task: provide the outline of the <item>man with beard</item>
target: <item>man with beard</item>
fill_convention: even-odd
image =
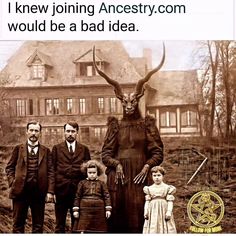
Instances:
[[[78,135],[79,127],[77,123],[73,122],[69,122],[64,125],[64,131],[65,141],[61,143],[54,146],[52,150],[52,154],[55,166],[55,176],[56,180],[55,187],[56,202],[55,204],[56,224],[55,233],[65,233],[66,218],[68,210],[70,211],[71,221],[71,229],[73,228],[74,220],[73,213],[72,209],[77,188],[78,182],[86,177],[81,171],[81,164],[86,161],[90,160],[90,153],[88,148],[82,144],[75,140]]]
[[[54,198],[54,186],[55,182],[54,175],[54,169],[50,150],[46,147],[40,144],[38,140],[40,136],[42,127],[38,122],[32,121],[27,124],[27,129],[26,133],[27,137],[27,142],[16,146],[8,163],[6,168],[6,172],[10,188],[10,198],[12,198],[13,204],[13,233],[24,233],[25,227],[25,222],[27,218],[28,208],[31,208],[32,226],[32,233],[43,233],[44,212],[45,208],[45,202],[52,202]]]

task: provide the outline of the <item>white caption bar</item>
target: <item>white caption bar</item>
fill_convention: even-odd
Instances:
[[[93,39],[100,40],[111,40],[115,39],[124,40],[187,40],[226,39],[231,40],[235,39],[235,0],[133,0],[126,1],[122,0],[49,0],[5,0],[0,2],[0,40],[65,40],[69,39],[78,40],[88,40]]]

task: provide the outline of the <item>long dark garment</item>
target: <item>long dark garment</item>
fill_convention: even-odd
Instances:
[[[96,233],[100,232],[100,233],[104,232],[104,233],[108,231],[107,224],[105,214],[105,209],[104,202],[102,199],[90,198],[83,198],[85,199],[81,199],[80,206],[79,216],[79,220],[77,219],[76,218],[75,223],[73,228],[73,232],[79,232]]]
[[[105,211],[108,206],[111,211],[111,205],[110,196],[106,184],[99,180],[90,180],[86,179],[86,180],[81,181],[78,185],[77,191],[74,203],[74,207],[79,207],[79,218],[75,220],[74,226],[73,228],[73,232],[98,233],[104,233],[108,231],[107,221]]]
[[[161,163],[163,159],[163,145],[159,135],[159,133],[152,119],[148,117],[145,119],[140,118],[131,122],[123,120],[118,124],[117,120],[113,119],[109,125],[102,151],[102,156],[103,162],[107,167],[107,183],[111,197],[113,210],[109,224],[109,232],[116,233],[142,233],[142,229],[144,220],[143,213],[144,200],[143,187],[146,182],[138,185],[134,184],[133,180],[137,174],[141,171],[144,165],[149,164],[150,168]],[[125,177],[125,185],[115,184],[115,169],[118,164],[122,164]]]

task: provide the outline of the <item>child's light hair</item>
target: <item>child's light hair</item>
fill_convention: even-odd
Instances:
[[[163,167],[159,166],[156,166],[152,167],[150,171],[152,172],[150,173],[155,173],[159,172],[164,176],[166,173],[166,171]]]
[[[85,174],[87,174],[87,169],[90,168],[96,168],[97,170],[97,172],[98,176],[102,175],[104,171],[104,167],[103,166],[99,161],[95,160],[89,160],[89,161],[82,164],[81,171]]]

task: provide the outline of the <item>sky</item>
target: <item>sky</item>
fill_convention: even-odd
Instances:
[[[198,41],[164,41],[166,49],[166,59],[164,65],[162,69],[165,70],[183,70],[198,69],[199,65],[198,61],[196,59],[196,53],[198,46]],[[153,67],[159,64],[162,54],[162,41],[139,41],[133,40],[131,41],[122,41],[126,49],[131,57],[142,57],[143,53],[143,48],[148,48],[152,49],[152,61]],[[0,41],[0,71],[6,65],[7,61],[17,50],[21,46],[24,41]]]

